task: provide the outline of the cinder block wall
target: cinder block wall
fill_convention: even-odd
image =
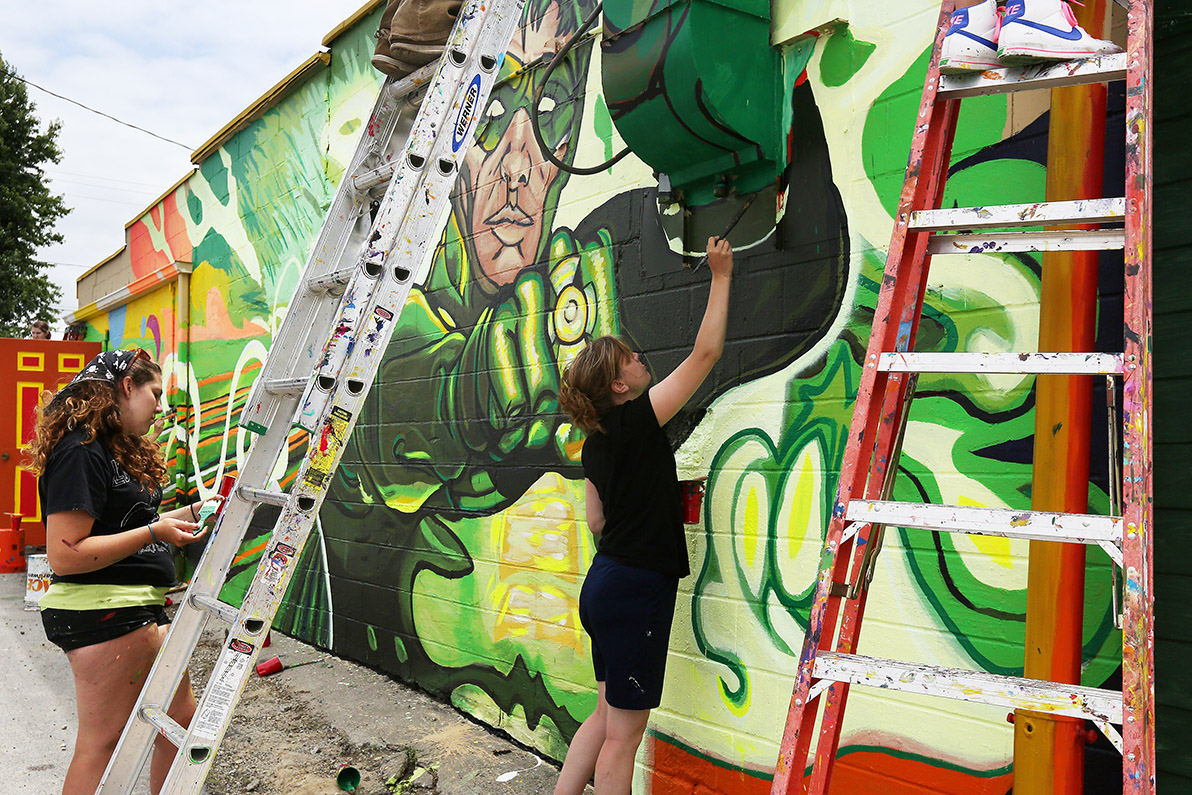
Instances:
[[[651,168],[632,156],[597,176],[571,176],[544,162],[528,127],[528,103],[544,73],[538,58],[576,28],[586,9],[533,0],[451,200],[452,213],[407,305],[278,620],[284,630],[424,688],[557,759],[595,701],[590,655],[577,615],[578,593],[595,548],[584,522],[580,443],[555,403],[561,367],[593,335],[621,333],[662,378],[691,346],[707,294],[706,272],[684,270]],[[790,85],[790,167],[782,178],[782,216],[762,225],[737,256],[728,344],[721,364],[670,430],[683,477],[708,477],[704,514],[687,532],[693,575],[682,582],[665,693],[639,758],[637,792],[767,793],[850,415],[938,11],[928,0],[897,4],[855,0],[847,26],[801,43]],[[190,246],[189,335],[164,352],[182,424],[171,432],[172,460],[200,475],[183,487],[208,492],[243,461],[250,436],[235,428],[238,412],[294,291],[322,217],[369,114],[379,78],[368,66],[375,13],[331,43],[332,60],[199,164],[197,173],[129,231],[170,226],[171,256]],[[891,530],[870,596],[862,653],[1012,674],[1022,673],[1026,546],[998,539],[955,539]],[[936,376],[919,381],[895,498],[967,505],[1029,507],[1034,395],[1031,377]],[[837,786],[844,792],[1004,794],[1011,786],[1012,736],[1003,711],[856,690],[850,699]],[[920,336],[920,350],[1033,351],[1037,341],[1040,264],[1034,256],[982,254],[935,259]],[[1048,100],[1029,96],[966,102],[954,154],[945,204],[965,206],[1042,200]],[[543,114],[548,144],[566,161],[589,166],[621,147],[601,93],[599,48],[586,42],[547,87]],[[1092,549],[1087,574],[1084,684],[1114,686],[1120,639],[1112,629],[1107,559]],[[1162,685],[1165,776],[1190,776],[1179,745],[1187,699]],[[1120,347],[1120,262],[1105,258],[1098,347]],[[260,512],[224,597],[235,602],[252,576],[274,514]],[[1177,592],[1185,556],[1166,541],[1161,599]],[[1162,76],[1182,68],[1170,27],[1161,29]],[[1116,781],[1113,757],[1091,750],[1092,781]],[[1176,335],[1186,310],[1173,291],[1158,290]],[[1103,465],[1089,482],[1091,511],[1107,510]],[[290,462],[275,473],[281,488],[293,478],[305,439],[296,432]],[[1121,149],[1107,154],[1107,194],[1121,189]],[[146,338],[142,318],[118,318],[127,345]],[[159,255],[162,235],[141,235],[132,260]],[[1182,176],[1160,186],[1180,208]],[[1094,446],[1104,444],[1104,419],[1095,411]],[[1161,120],[1160,135],[1180,127],[1178,114]],[[1188,370],[1168,349],[1168,373]],[[1170,622],[1162,640],[1187,641]],[[1159,453],[1178,460],[1183,440]],[[1120,126],[1121,91],[1109,99]],[[1158,233],[1164,253],[1179,243]]]

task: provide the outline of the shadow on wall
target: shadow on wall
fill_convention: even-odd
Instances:
[[[833,181],[824,127],[810,87],[805,83],[794,90],[790,162],[784,178],[789,192],[785,213],[769,236],[735,258],[733,287],[724,355],[694,397],[667,427],[673,445],[677,447],[699,423],[711,401],[734,386],[782,369],[821,340],[841,310],[848,274],[849,244],[845,209]],[[706,267],[694,272],[684,266],[680,255],[669,248],[656,211],[656,192],[620,194],[591,216],[614,229],[613,240],[629,240],[619,248],[616,273],[622,329],[631,346],[645,355],[655,381],[670,373],[690,351],[703,314],[710,275]],[[639,235],[618,234],[617,219],[627,223],[640,217]]]

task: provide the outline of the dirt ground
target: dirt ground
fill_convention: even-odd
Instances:
[[[363,795],[458,795],[514,793],[543,794],[552,792],[558,773],[557,766],[429,696],[358,665],[334,657],[274,632],[271,645],[262,652],[261,661],[276,653],[289,668],[265,678],[252,674],[215,759],[204,792],[215,795],[251,792],[261,795],[333,795],[342,791],[336,784],[337,773],[347,764],[359,770],[360,784],[354,791]],[[224,630],[211,626],[201,641],[190,666],[197,690],[205,682],[219,652]]]

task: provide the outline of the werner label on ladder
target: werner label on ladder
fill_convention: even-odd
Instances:
[[[850,684],[953,699],[1092,721],[1122,753],[1124,793],[1155,792],[1150,401],[1150,236],[1151,2],[1129,2],[1127,52],[1087,35],[1061,0],[1014,0],[1000,13],[994,0],[960,3],[955,13],[945,0],[926,82],[850,431],[772,788],[774,794],[828,793],[839,747]],[[1124,573],[1122,691],[857,655],[859,632],[882,531],[887,526],[1101,547]],[[1121,515],[1001,510],[890,501],[918,373],[1006,373],[1122,379],[1123,414],[1116,417],[1116,383],[1107,390],[1111,415],[1110,501]],[[932,256],[988,247],[998,251],[1072,251],[1125,249],[1125,347],[1122,352],[922,353],[913,351]],[[961,98],[1092,83],[1126,80],[1126,196],[1014,206],[940,209]],[[1048,29],[1072,31],[1061,44],[1042,34]],[[1047,231],[1012,231],[1047,223]],[[1094,227],[1124,222],[1124,229]],[[1032,65],[1007,68],[1005,60]]]
[[[258,433],[224,510],[100,785],[101,793],[128,793],[160,732],[181,748],[163,785],[163,793],[197,793],[207,774],[317,516],[321,504],[414,279],[415,271],[436,239],[460,159],[475,136],[478,121],[524,6],[524,0],[473,0],[464,5],[440,61],[400,81],[388,80],[380,91],[374,111],[334,199],[283,324],[241,416],[241,426]],[[209,616],[231,619],[232,626],[188,731],[171,720],[162,709],[176,690]],[[265,502],[283,509],[239,611],[219,603],[217,598],[256,506]],[[272,492],[266,487],[279,457],[287,452],[292,422],[312,432],[292,493]],[[425,89],[425,97],[418,106],[407,100]]]

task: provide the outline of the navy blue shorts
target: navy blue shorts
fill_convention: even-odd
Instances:
[[[40,612],[47,639],[65,651],[69,651],[121,637],[149,624],[168,625],[170,621],[162,605],[139,606],[90,610],[72,610],[45,608]]]
[[[594,559],[581,590],[579,608],[581,621],[591,640],[595,677],[598,682],[605,682],[606,703],[616,708],[632,710],[652,709],[660,705],[671,626],[677,594],[678,577],[623,564],[598,554]]]

